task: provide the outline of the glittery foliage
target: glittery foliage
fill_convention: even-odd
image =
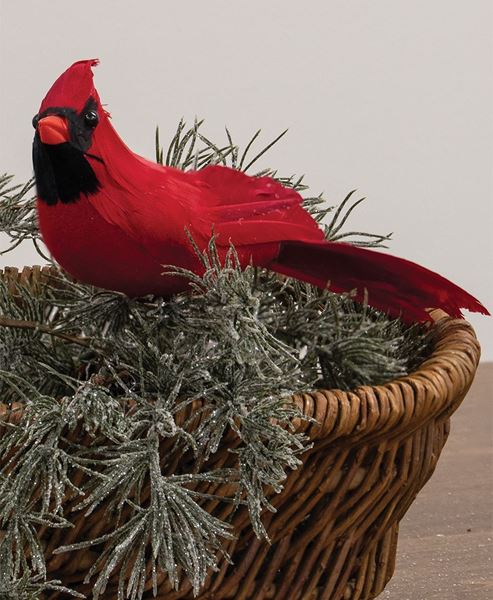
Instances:
[[[241,271],[233,247],[225,263],[220,265],[213,240],[201,256],[207,271],[202,279],[188,272],[194,292],[167,300],[151,297],[136,299],[72,282],[61,273],[35,289],[19,284],[14,291],[0,280],[0,388],[2,403],[22,407],[22,417],[4,425],[0,438],[0,599],[31,600],[52,589],[71,594],[61,581],[49,581],[39,531],[71,527],[65,499],[71,497],[71,510],[89,514],[103,504],[111,528],[106,534],[56,548],[56,554],[91,546],[99,553],[87,574],[95,599],[103,598],[110,574],[120,571],[118,599],[139,600],[150,571],[157,589],[158,573],[165,572],[175,588],[186,576],[197,595],[209,570],[225,559],[224,542],[236,534],[229,524],[203,507],[225,503],[247,508],[256,535],[269,539],[261,518],[265,511],[274,510],[268,498],[281,489],[288,469],[296,469],[309,441],[291,427],[292,419],[303,417],[288,399],[291,393],[325,386],[348,389],[360,384],[376,384],[408,372],[425,356],[431,337],[421,326],[408,327],[346,297],[337,295],[254,268]],[[166,154],[161,148],[156,134],[157,161],[183,168],[198,168],[218,162],[249,170],[273,143],[251,156],[258,132],[241,154],[228,133],[225,145],[213,144],[201,134],[199,121],[189,129],[181,122]],[[8,234],[12,247],[29,238],[41,252],[31,186],[11,187],[8,176],[0,179],[0,230]],[[379,245],[389,237],[341,231],[356,204],[350,194],[337,209],[327,208],[322,197],[306,198],[306,206],[322,224],[329,239],[350,239],[362,245]],[[214,465],[214,454],[224,442],[231,446],[231,462],[227,467]],[[306,189],[299,177],[280,178],[275,171],[263,170],[302,192]],[[202,491],[213,482],[216,494]]]

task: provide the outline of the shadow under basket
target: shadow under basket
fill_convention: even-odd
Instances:
[[[303,464],[298,470],[289,472],[282,492],[270,498],[277,512],[265,512],[263,519],[272,543],[257,540],[252,530],[246,510],[242,507],[230,516],[237,538],[224,543],[233,565],[221,559],[218,571],[210,573],[198,597],[202,600],[344,600],[371,600],[383,590],[394,571],[399,523],[416,496],[433,472],[449,432],[449,418],[462,401],[471,384],[479,361],[480,349],[472,327],[465,320],[453,320],[440,311],[434,311],[434,346],[431,356],[413,373],[380,386],[362,386],[351,392],[323,390],[291,397],[315,423],[295,422],[296,428],[307,433],[314,445],[302,456]],[[59,546],[104,535],[111,528],[103,505],[86,518],[83,511],[70,511],[74,501],[67,497],[65,517],[75,525],[72,529],[44,530],[42,534],[49,579],[59,579],[63,584],[92,598],[92,585],[83,580],[98,553],[98,547],[53,555],[53,550]],[[17,282],[29,283],[34,288],[50,275],[49,268],[27,267],[22,271],[5,269],[0,277],[12,284],[13,291]],[[157,598],[164,600],[193,599],[189,582],[184,579],[178,591],[171,587],[165,574],[160,573]],[[217,467],[228,466],[232,460],[227,436],[213,459]],[[23,408],[0,405],[0,419],[16,422]],[[211,500],[202,500],[206,509],[224,519],[231,509]],[[116,599],[118,574],[116,569],[104,595],[104,599]],[[69,597],[58,592],[45,594],[44,600]],[[145,599],[154,598],[150,573]],[[75,473],[74,477],[80,482],[84,475]]]

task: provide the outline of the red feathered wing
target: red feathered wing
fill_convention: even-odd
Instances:
[[[276,258],[264,266],[276,271],[324,288],[330,283],[330,289],[337,293],[355,290],[355,300],[363,300],[366,289],[370,305],[411,322],[430,319],[427,309],[440,307],[452,316],[461,317],[461,308],[488,314],[484,306],[472,296],[445,278],[413,262],[387,254],[342,243],[334,243],[324,240],[322,232],[312,217],[302,208],[300,195],[268,177],[252,178],[236,171],[219,167],[212,167],[199,173],[201,178],[215,193],[217,204],[207,212],[222,243],[228,239],[237,247],[254,243],[280,242],[279,252]]]
[[[212,225],[219,245],[229,245],[230,241],[237,248],[254,244],[272,243],[287,240],[323,240],[323,233],[315,221],[301,205],[303,200],[299,193],[290,188],[285,187],[270,177],[251,177],[240,171],[220,166],[211,166],[199,171],[193,172],[188,175],[196,184],[209,192],[208,201],[200,204],[200,221],[206,224],[209,233]]]

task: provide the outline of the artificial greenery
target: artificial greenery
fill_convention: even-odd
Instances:
[[[152,297],[138,299],[76,283],[55,267],[43,283],[13,285],[0,279],[0,389],[2,402],[22,414],[0,430],[0,599],[33,599],[52,589],[81,598],[58,581],[48,581],[39,531],[48,528],[70,528],[70,514],[64,513],[65,498],[71,498],[71,508],[90,515],[102,502],[114,529],[95,539],[85,539],[55,550],[59,553],[93,545],[100,553],[86,576],[94,582],[93,598],[103,598],[109,577],[116,568],[121,572],[118,599],[142,599],[149,560],[156,588],[158,570],[165,571],[176,588],[184,572],[197,595],[208,572],[224,554],[224,541],[235,535],[228,522],[210,514],[203,507],[207,500],[247,507],[255,535],[269,539],[262,522],[262,511],[273,510],[268,495],[281,490],[288,469],[296,469],[310,441],[291,426],[293,418],[304,418],[288,399],[293,392],[328,386],[348,389],[361,384],[376,384],[406,373],[417,365],[429,349],[429,333],[421,326],[409,327],[351,299],[251,267],[241,271],[233,246],[224,265],[219,262],[213,238],[206,252],[200,254],[206,268],[204,277],[170,267],[177,275],[188,275],[192,291],[166,300]],[[166,154],[161,148],[156,132],[156,161],[187,170],[216,162],[247,171],[282,135],[250,158],[259,131],[241,154],[227,131],[227,143],[217,146],[202,135],[199,121],[189,129],[181,122]],[[42,254],[31,183],[21,187],[11,186],[11,177],[0,178],[0,230],[9,235],[9,250],[30,239]],[[380,245],[390,237],[342,231],[348,217],[360,201],[352,202],[353,192],[336,209],[327,206],[322,197],[305,198],[305,206],[324,227],[328,239],[345,239],[364,246]],[[235,436],[231,467],[214,467],[214,455],[227,434]],[[275,171],[263,170],[286,185],[305,192],[302,178],[280,178]],[[216,495],[203,491],[207,482],[216,484]],[[129,582],[124,580],[128,564],[134,564]],[[73,477],[76,471],[85,473],[82,484]]]

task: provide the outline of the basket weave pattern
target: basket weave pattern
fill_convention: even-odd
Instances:
[[[316,423],[297,422],[298,431],[306,431],[314,446],[302,456],[303,466],[288,474],[283,491],[270,499],[278,512],[265,514],[264,522],[272,543],[261,542],[253,534],[246,509],[240,507],[230,519],[238,538],[224,544],[234,564],[221,560],[218,572],[210,573],[199,600],[350,600],[370,600],[380,593],[393,574],[399,522],[422,487],[433,472],[449,431],[449,418],[462,401],[472,382],[481,352],[473,330],[466,321],[453,320],[438,311],[434,312],[436,336],[433,354],[412,374],[380,386],[362,386],[351,392],[324,390],[292,396],[306,415],[315,419]],[[100,536],[110,530],[104,503],[87,518],[82,511],[71,511],[78,501],[67,496],[64,515],[75,525],[69,530],[44,530],[40,532],[44,543],[49,577],[91,597],[91,585],[82,582],[98,554],[98,547],[56,555],[52,551],[59,546]],[[35,287],[51,273],[48,268],[26,267],[21,273],[11,267],[0,275],[13,286],[21,280]],[[191,587],[185,579],[178,591],[172,589],[165,575],[160,573],[158,598],[162,600],[192,599]],[[234,459],[229,450],[235,439],[226,437],[212,460],[215,468],[228,467]],[[214,500],[203,500],[203,507],[223,520],[233,509]],[[0,405],[0,419],[17,422],[22,407]],[[115,599],[119,572],[115,574],[103,598]],[[200,489],[211,494],[221,493],[216,484],[205,484]],[[153,598],[150,571],[146,598]],[[84,479],[83,473],[73,473],[78,486]],[[43,600],[62,598],[59,593],[52,593]],[[79,434],[78,443],[90,443],[90,437],[82,441]],[[185,420],[193,409],[180,417]],[[178,472],[184,465],[175,465]]]

